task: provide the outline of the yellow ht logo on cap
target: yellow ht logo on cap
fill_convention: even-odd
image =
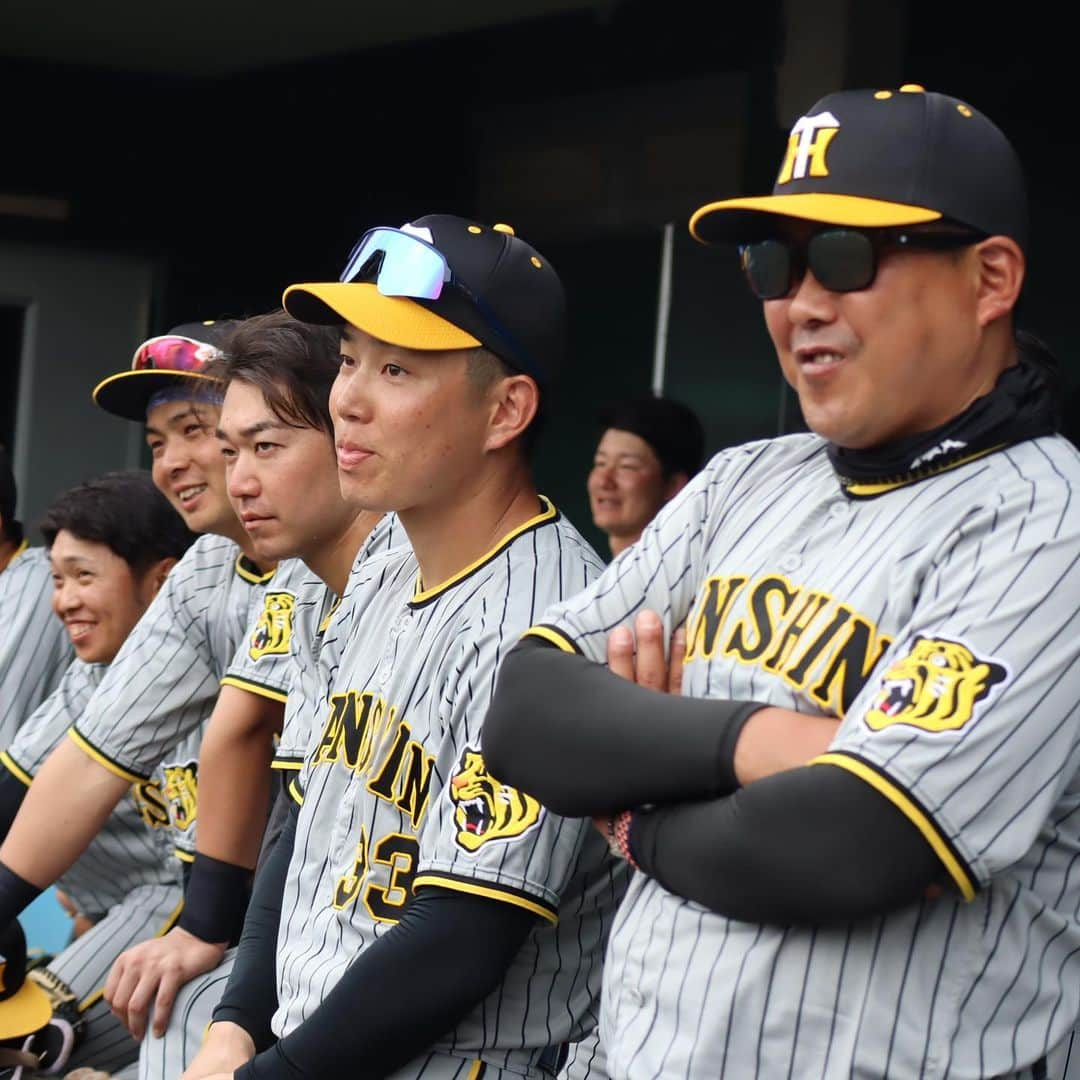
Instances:
[[[786,156],[777,180],[778,185],[812,176],[821,177],[829,175],[825,157],[828,146],[839,129],[839,122],[831,113],[825,112],[817,115],[802,117],[794,126],[790,134]]]

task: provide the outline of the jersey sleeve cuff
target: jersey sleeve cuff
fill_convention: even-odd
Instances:
[[[287,691],[280,688],[260,683],[238,675],[228,674],[221,679],[221,686],[231,686],[268,699],[282,703],[286,703],[288,699]]]
[[[537,638],[565,652],[577,654],[582,654],[582,650],[564,631],[550,624],[539,624],[528,629],[521,637],[526,638]]]
[[[136,772],[106,755],[91,743],[73,727],[68,730],[68,736],[91,758],[110,772],[132,783],[139,783],[149,779],[149,775]]]
[[[933,850],[950,875],[965,901],[974,900],[979,883],[968,863],[916,797],[883,772],[879,767],[862,758],[846,752],[830,752],[813,759],[811,765],[825,764],[842,768],[867,783],[899,809],[918,830]]]
[[[18,765],[7,751],[0,751],[0,763],[21,782],[28,787],[31,785],[33,779],[32,775]]]
[[[280,756],[275,756],[271,763],[271,768],[275,770],[288,771],[298,771],[303,767],[304,761],[302,757]]]
[[[554,924],[558,922],[558,916],[555,908],[523,890],[463,876],[432,870],[427,870],[417,875],[413,883],[413,891],[416,892],[426,886],[443,888],[510,904],[524,909]]]

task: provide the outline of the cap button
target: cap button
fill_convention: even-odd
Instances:
[[[510,225],[502,223],[492,225],[493,231],[504,233],[512,236],[515,235],[514,229]]]
[[[905,84],[900,87],[900,92],[905,93],[925,93],[925,87],[918,84],[911,83]]]

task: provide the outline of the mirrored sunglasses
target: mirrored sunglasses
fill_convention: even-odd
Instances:
[[[763,300],[787,297],[809,269],[817,281],[828,291],[849,292],[869,288],[874,282],[882,253],[889,250],[921,249],[928,250],[947,250],[976,244],[986,237],[971,231],[920,231],[889,229],[863,230],[847,228],[826,228],[801,241],[773,238],[739,246],[740,264],[754,295]]]
[[[344,283],[361,281],[374,282],[382,295],[434,300],[440,297],[444,284],[451,281],[452,275],[446,259],[436,248],[416,236],[395,229],[379,227],[366,232],[354,247],[339,280]]]
[[[132,371],[153,370],[202,373],[209,362],[222,354],[214,346],[178,335],[164,335],[146,340],[136,351],[132,364]]]

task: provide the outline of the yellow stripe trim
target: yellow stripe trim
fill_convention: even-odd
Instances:
[[[249,570],[243,565],[245,557],[242,553],[237,558],[235,566],[235,573],[244,580],[251,583],[258,584],[263,584],[271,580],[276,570],[276,566],[265,572],[257,574]]]
[[[271,763],[271,769],[290,771],[299,771],[302,767],[302,762],[290,761],[275,759]]]
[[[845,769],[866,782],[896,806],[916,827],[930,845],[957,885],[966,901],[974,900],[976,891],[970,877],[943,839],[935,824],[900,788],[895,786],[881,774],[859,761],[842,754],[830,753],[812,759],[811,764],[830,764]]]
[[[485,1063],[480,1060],[476,1060],[471,1067],[467,1076],[466,1080],[479,1080],[483,1075],[485,1068]]]
[[[845,490],[854,496],[869,496],[883,493],[894,490],[962,466],[966,464],[1003,449],[1008,443],[1002,443],[987,449],[956,460],[925,472],[920,470],[917,474],[896,480],[873,484],[851,484]]]
[[[254,683],[250,683],[240,678],[232,676],[227,676],[221,679],[221,686],[231,686],[280,703],[286,703],[288,699],[287,693],[274,690]]]
[[[540,500],[544,507],[543,511],[508,533],[493,546],[487,553],[442,583],[425,591],[419,573],[417,579],[414,595],[412,599],[413,603],[426,601],[452,586],[495,557],[520,534],[555,518],[558,512],[550,500],[541,495]]]
[[[538,903],[532,902],[521,896],[501,890],[495,887],[463,882],[457,879],[443,877],[435,875],[420,875],[413,880],[413,891],[424,885],[435,886],[512,904],[542,917],[553,924],[557,924],[558,918],[551,910]]]
[[[28,550],[29,544],[27,539],[24,539],[8,561],[7,566],[9,567],[22,555]]]
[[[195,855],[192,853],[183,849],[178,848],[174,848],[174,855],[179,861],[191,864],[195,861]]]
[[[331,606],[321,621],[318,627],[318,633],[323,633],[327,630],[334,615],[338,609],[341,603],[341,597],[335,597]]]
[[[80,735],[73,727],[68,730],[68,735],[88,756],[112,773],[132,783],[143,783],[147,778],[124,768],[103,755]]]
[[[303,806],[303,794],[296,783],[295,779],[288,784],[288,791],[290,795],[297,804]]]
[[[156,939],[162,937],[175,926],[184,906],[184,900],[182,899],[172,911],[163,925],[155,934]],[[92,993],[78,1005],[78,1012],[84,1012],[102,998],[104,987],[102,987]]]
[[[23,770],[10,756],[6,750],[0,753],[0,762],[18,779],[28,787],[32,784],[32,776]]]
[[[543,626],[530,627],[521,637],[536,637],[549,642],[565,652],[574,653],[578,652],[569,639],[549,627]]]

